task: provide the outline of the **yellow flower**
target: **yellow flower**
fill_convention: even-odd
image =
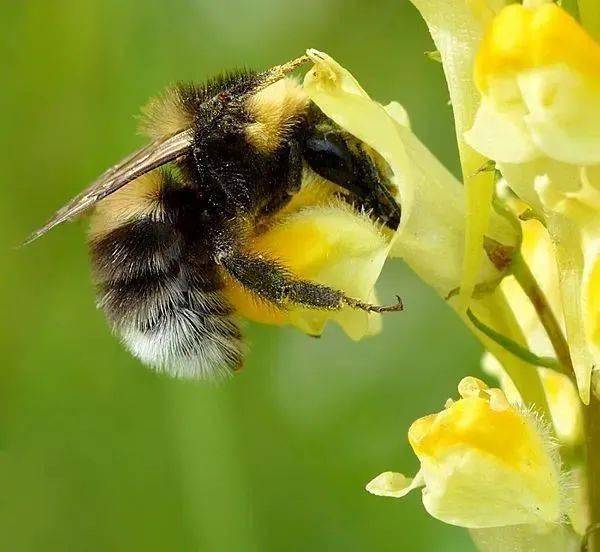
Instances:
[[[414,488],[423,487],[423,504],[431,515],[447,523],[472,528],[487,528],[528,523],[546,529],[560,523],[563,510],[562,480],[559,460],[553,445],[542,423],[528,411],[510,404],[500,389],[489,389],[480,380],[470,377],[462,380],[459,385],[460,400],[449,400],[444,410],[420,419],[413,423],[408,432],[409,441],[421,464],[418,474],[412,480],[391,472],[383,473],[368,484],[367,490],[376,495],[401,497]]]
[[[534,9],[514,4],[503,9],[491,24],[480,46],[475,63],[475,82],[482,95],[482,102],[472,129],[466,135],[467,142],[475,149],[490,158],[501,162],[522,163],[546,156],[562,162],[587,165],[600,163],[600,135],[597,130],[600,126],[600,47],[570,15],[551,2]]]
[[[558,321],[564,319],[559,284],[559,277],[554,254],[554,249],[548,233],[542,224],[536,220],[529,220],[521,223],[523,234],[521,253],[546,297]],[[567,376],[550,369],[538,368],[548,404],[550,414],[557,438],[563,443],[570,445],[581,443],[583,428],[581,403],[575,385]],[[530,301],[513,277],[506,277],[500,285],[513,311],[519,313],[518,322],[526,338],[528,348],[540,357],[554,357],[555,353],[536,312]],[[516,388],[500,364],[490,352],[484,355],[482,364],[485,372],[498,378],[502,389],[513,404],[521,402]]]
[[[418,139],[409,128],[406,113],[400,105],[394,102],[385,107],[372,100],[349,72],[324,53],[310,50],[309,54],[316,65],[305,76],[304,88],[313,102],[329,117],[346,130],[370,146],[385,159],[393,173],[392,181],[398,189],[397,198],[402,208],[402,218],[391,249],[391,256],[400,256],[424,280],[444,297],[460,285],[462,261],[464,254],[466,215],[464,188]],[[494,216],[489,232],[491,237],[507,245],[513,244],[517,241],[514,231],[501,217]],[[498,280],[502,274],[485,258],[475,281],[479,284]]]
[[[479,47],[474,68],[475,81],[481,94],[481,103],[472,128],[464,134],[466,141],[476,150],[494,160],[511,188],[531,207],[547,228],[554,247],[554,258],[559,270],[559,283],[566,334],[582,401],[588,402],[593,366],[600,366],[599,304],[600,238],[600,132],[600,45],[569,15],[554,3],[530,2],[530,6],[513,4],[504,8],[492,21]]]

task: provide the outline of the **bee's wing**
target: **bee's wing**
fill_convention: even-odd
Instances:
[[[82,213],[101,200],[137,178],[183,155],[190,149],[193,139],[193,130],[189,129],[166,138],[159,139],[138,150],[104,173],[86,189],[57,211],[47,223],[36,231],[26,240],[25,244],[30,243],[62,222],[69,220]]]

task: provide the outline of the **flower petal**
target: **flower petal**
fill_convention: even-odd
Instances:
[[[579,192],[560,194],[549,177],[537,177],[535,186],[543,204],[548,230],[556,247],[556,257],[559,268],[562,301],[565,317],[565,326],[574,369],[581,397],[584,402],[588,405],[592,371],[593,367],[600,364],[600,343],[595,332],[598,322],[598,313],[594,308],[598,294],[597,266],[600,261],[600,224],[598,214],[600,210],[600,192],[587,182]]]
[[[409,429],[409,440],[421,463],[421,472],[426,484],[423,494],[423,503],[430,514],[445,522],[466,527],[492,527],[525,523],[558,523],[561,513],[560,473],[556,456],[552,451],[548,436],[528,414],[513,407],[495,408],[492,401],[472,395],[448,405],[447,410],[417,420]]]
[[[509,526],[480,529],[471,529],[469,532],[479,551],[487,552],[577,552],[581,550],[580,538],[567,526],[563,525],[541,526],[537,524],[521,524]]]
[[[467,142],[478,151],[497,161],[515,163],[530,161],[542,156],[573,164],[595,164],[600,162],[600,47],[568,13],[552,2],[533,9],[514,4],[503,9],[493,21],[485,35],[477,55],[475,66],[475,80],[483,98],[473,127],[464,135]]]
[[[414,135],[408,126],[404,110],[395,102],[385,108],[371,100],[350,74],[326,54],[310,50],[316,67],[306,75],[304,87],[310,97],[331,119],[381,154],[392,170],[402,209],[402,219],[392,247],[392,255],[400,256],[430,285],[444,296],[460,285],[462,260],[464,256],[465,216],[465,197],[464,188]],[[509,225],[500,217],[494,216],[489,236],[506,244],[515,243],[516,237]],[[491,282],[499,277],[499,271],[485,258],[475,283]]]
[[[424,481],[420,472],[413,478],[408,478],[400,473],[388,471],[379,475],[367,484],[366,490],[372,494],[380,496],[399,498],[403,497],[413,489],[424,486]]]
[[[473,78],[472,69],[477,47],[482,37],[485,25],[505,3],[498,0],[411,0],[426,22],[433,39],[441,56],[453,110],[464,183],[466,205],[465,250],[462,260],[462,271],[459,302],[456,308],[460,311],[466,310],[474,290],[482,261],[484,235],[488,228],[491,211],[491,201],[494,188],[494,174],[489,172],[479,172],[488,160],[465,141],[464,134],[473,124],[480,99]]]
[[[499,111],[488,98],[483,98],[472,128],[464,133],[465,140],[475,149],[487,157],[499,162],[523,163],[537,159],[541,154],[531,137],[529,130],[524,120],[525,112],[524,108],[517,104]]]
[[[532,413],[510,404],[500,389],[488,389],[480,379],[470,377],[462,380],[458,387],[462,399],[447,402],[444,411],[415,420],[408,432],[409,441],[422,466],[413,481],[395,472],[385,472],[369,483],[368,490],[376,495],[402,497],[415,487],[424,485],[422,496],[424,507],[434,517],[448,523],[469,528],[488,528],[529,523],[547,531],[559,525],[563,511],[563,491],[559,457],[546,429]]]
[[[306,75],[304,86],[310,98],[334,121],[378,152],[388,163],[393,173],[393,181],[398,189],[398,198],[402,208],[401,222],[392,244],[391,254],[401,256],[414,271],[443,297],[447,297],[460,286],[465,248],[466,202],[465,189],[417,138],[406,125],[406,117],[394,106],[384,108],[372,101],[349,73],[326,54],[310,51],[316,67]],[[543,411],[546,405],[543,390],[538,375],[520,360],[478,333],[478,337],[496,354],[519,387],[527,401]],[[514,315],[499,292],[494,291],[474,300],[472,307],[478,317],[502,333],[521,343],[522,336]],[[487,235],[499,242],[508,245],[516,245],[517,235],[511,224],[493,212]],[[493,290],[503,275],[484,257],[475,282]],[[450,304],[466,318],[454,299]]]

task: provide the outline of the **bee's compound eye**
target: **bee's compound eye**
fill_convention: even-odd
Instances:
[[[352,157],[345,142],[342,137],[334,133],[312,135],[306,141],[304,147],[304,157],[309,166],[319,175],[343,187],[347,187],[354,180],[354,175]]]
[[[316,173],[351,193],[352,203],[364,210],[371,212],[372,216],[393,230],[397,229],[400,219],[400,208],[391,193],[386,187],[373,160],[364,150],[358,141],[353,141],[352,137],[347,139],[342,135],[334,131],[324,132],[316,130],[305,139],[303,155],[306,162]]]

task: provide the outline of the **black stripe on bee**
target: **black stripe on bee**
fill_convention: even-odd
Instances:
[[[116,227],[106,224],[106,233],[96,233],[90,243],[92,263],[98,288],[98,303],[128,349],[145,363],[174,375],[189,377],[206,377],[223,376],[241,367],[243,360],[243,348],[240,331],[232,317],[233,309],[222,295],[223,282],[211,254],[195,232],[190,234],[190,208],[194,207],[194,196],[186,187],[175,188],[173,177],[162,176],[155,196],[156,210],[130,213],[131,220]],[[118,216],[119,210],[103,212],[99,211],[99,216]]]

